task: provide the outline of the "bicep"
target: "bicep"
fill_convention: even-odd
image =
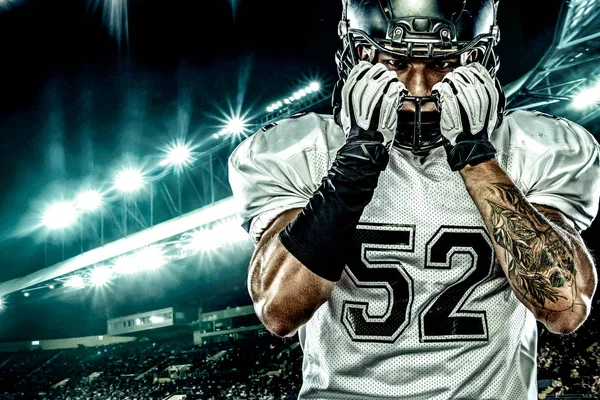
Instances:
[[[302,210],[302,208],[293,208],[283,212],[270,222],[265,229],[261,235],[255,250],[255,253],[262,249],[266,244],[270,242],[290,223],[291,223]]]
[[[299,208],[294,208],[281,213],[269,223],[262,233],[258,241],[254,251],[249,265],[248,276],[248,289],[252,299],[256,302],[262,298],[268,287],[270,287],[279,269],[277,266],[282,265],[284,261],[281,246],[277,246],[277,236],[299,213],[303,209]]]

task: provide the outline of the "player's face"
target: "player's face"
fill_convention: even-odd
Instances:
[[[404,83],[411,96],[430,96],[433,85],[441,81],[446,74],[452,71],[460,65],[460,61],[458,57],[450,58],[439,60],[414,59],[403,59],[395,58],[391,55],[379,52],[377,56],[377,62],[384,64],[390,70],[396,72],[399,80]],[[422,111],[425,112],[435,111],[435,105],[431,102],[427,102],[422,104]],[[415,111],[415,103],[408,101],[404,103],[403,110],[408,111]]]

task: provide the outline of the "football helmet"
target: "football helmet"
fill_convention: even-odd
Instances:
[[[477,55],[476,60],[486,67],[495,80],[499,65],[499,61],[493,49],[500,39],[500,32],[496,22],[497,4],[499,0],[343,0],[342,16],[338,26],[338,33],[342,43],[342,48],[335,53],[339,79],[334,89],[332,103],[335,118],[339,112],[341,89],[351,69],[360,61],[358,46],[364,46],[402,58],[441,59],[451,57],[465,57],[475,50]],[[404,100],[415,103],[415,112],[400,112],[394,145],[418,153],[443,145],[443,138],[439,131],[439,112],[421,112],[421,105],[428,102],[438,103],[434,97],[407,96]],[[504,112],[503,94],[498,116]],[[497,89],[502,93],[501,87],[496,78]]]

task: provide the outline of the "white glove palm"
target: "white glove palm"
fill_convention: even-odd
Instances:
[[[393,142],[396,130],[398,111],[402,106],[404,96],[408,93],[403,83],[398,81],[396,73],[388,70],[383,64],[373,64],[361,60],[351,71],[342,89],[342,105],[340,117],[342,126],[347,138],[358,134],[360,140],[360,131],[377,131],[382,134],[384,146],[389,147]]]
[[[499,95],[496,89],[494,81],[485,67],[478,63],[473,63],[457,68],[446,75],[442,81],[434,85],[432,89],[432,95],[438,97],[441,116],[440,126],[442,135],[453,145],[463,140],[487,140],[496,126],[498,118]]]

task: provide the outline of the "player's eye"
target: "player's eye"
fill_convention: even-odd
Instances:
[[[388,59],[380,61],[390,70],[402,70],[407,68],[408,67],[408,63],[404,60],[398,59]]]
[[[457,61],[439,60],[441,61],[435,61],[429,64],[429,68],[442,72],[449,72],[460,66],[460,63]]]

